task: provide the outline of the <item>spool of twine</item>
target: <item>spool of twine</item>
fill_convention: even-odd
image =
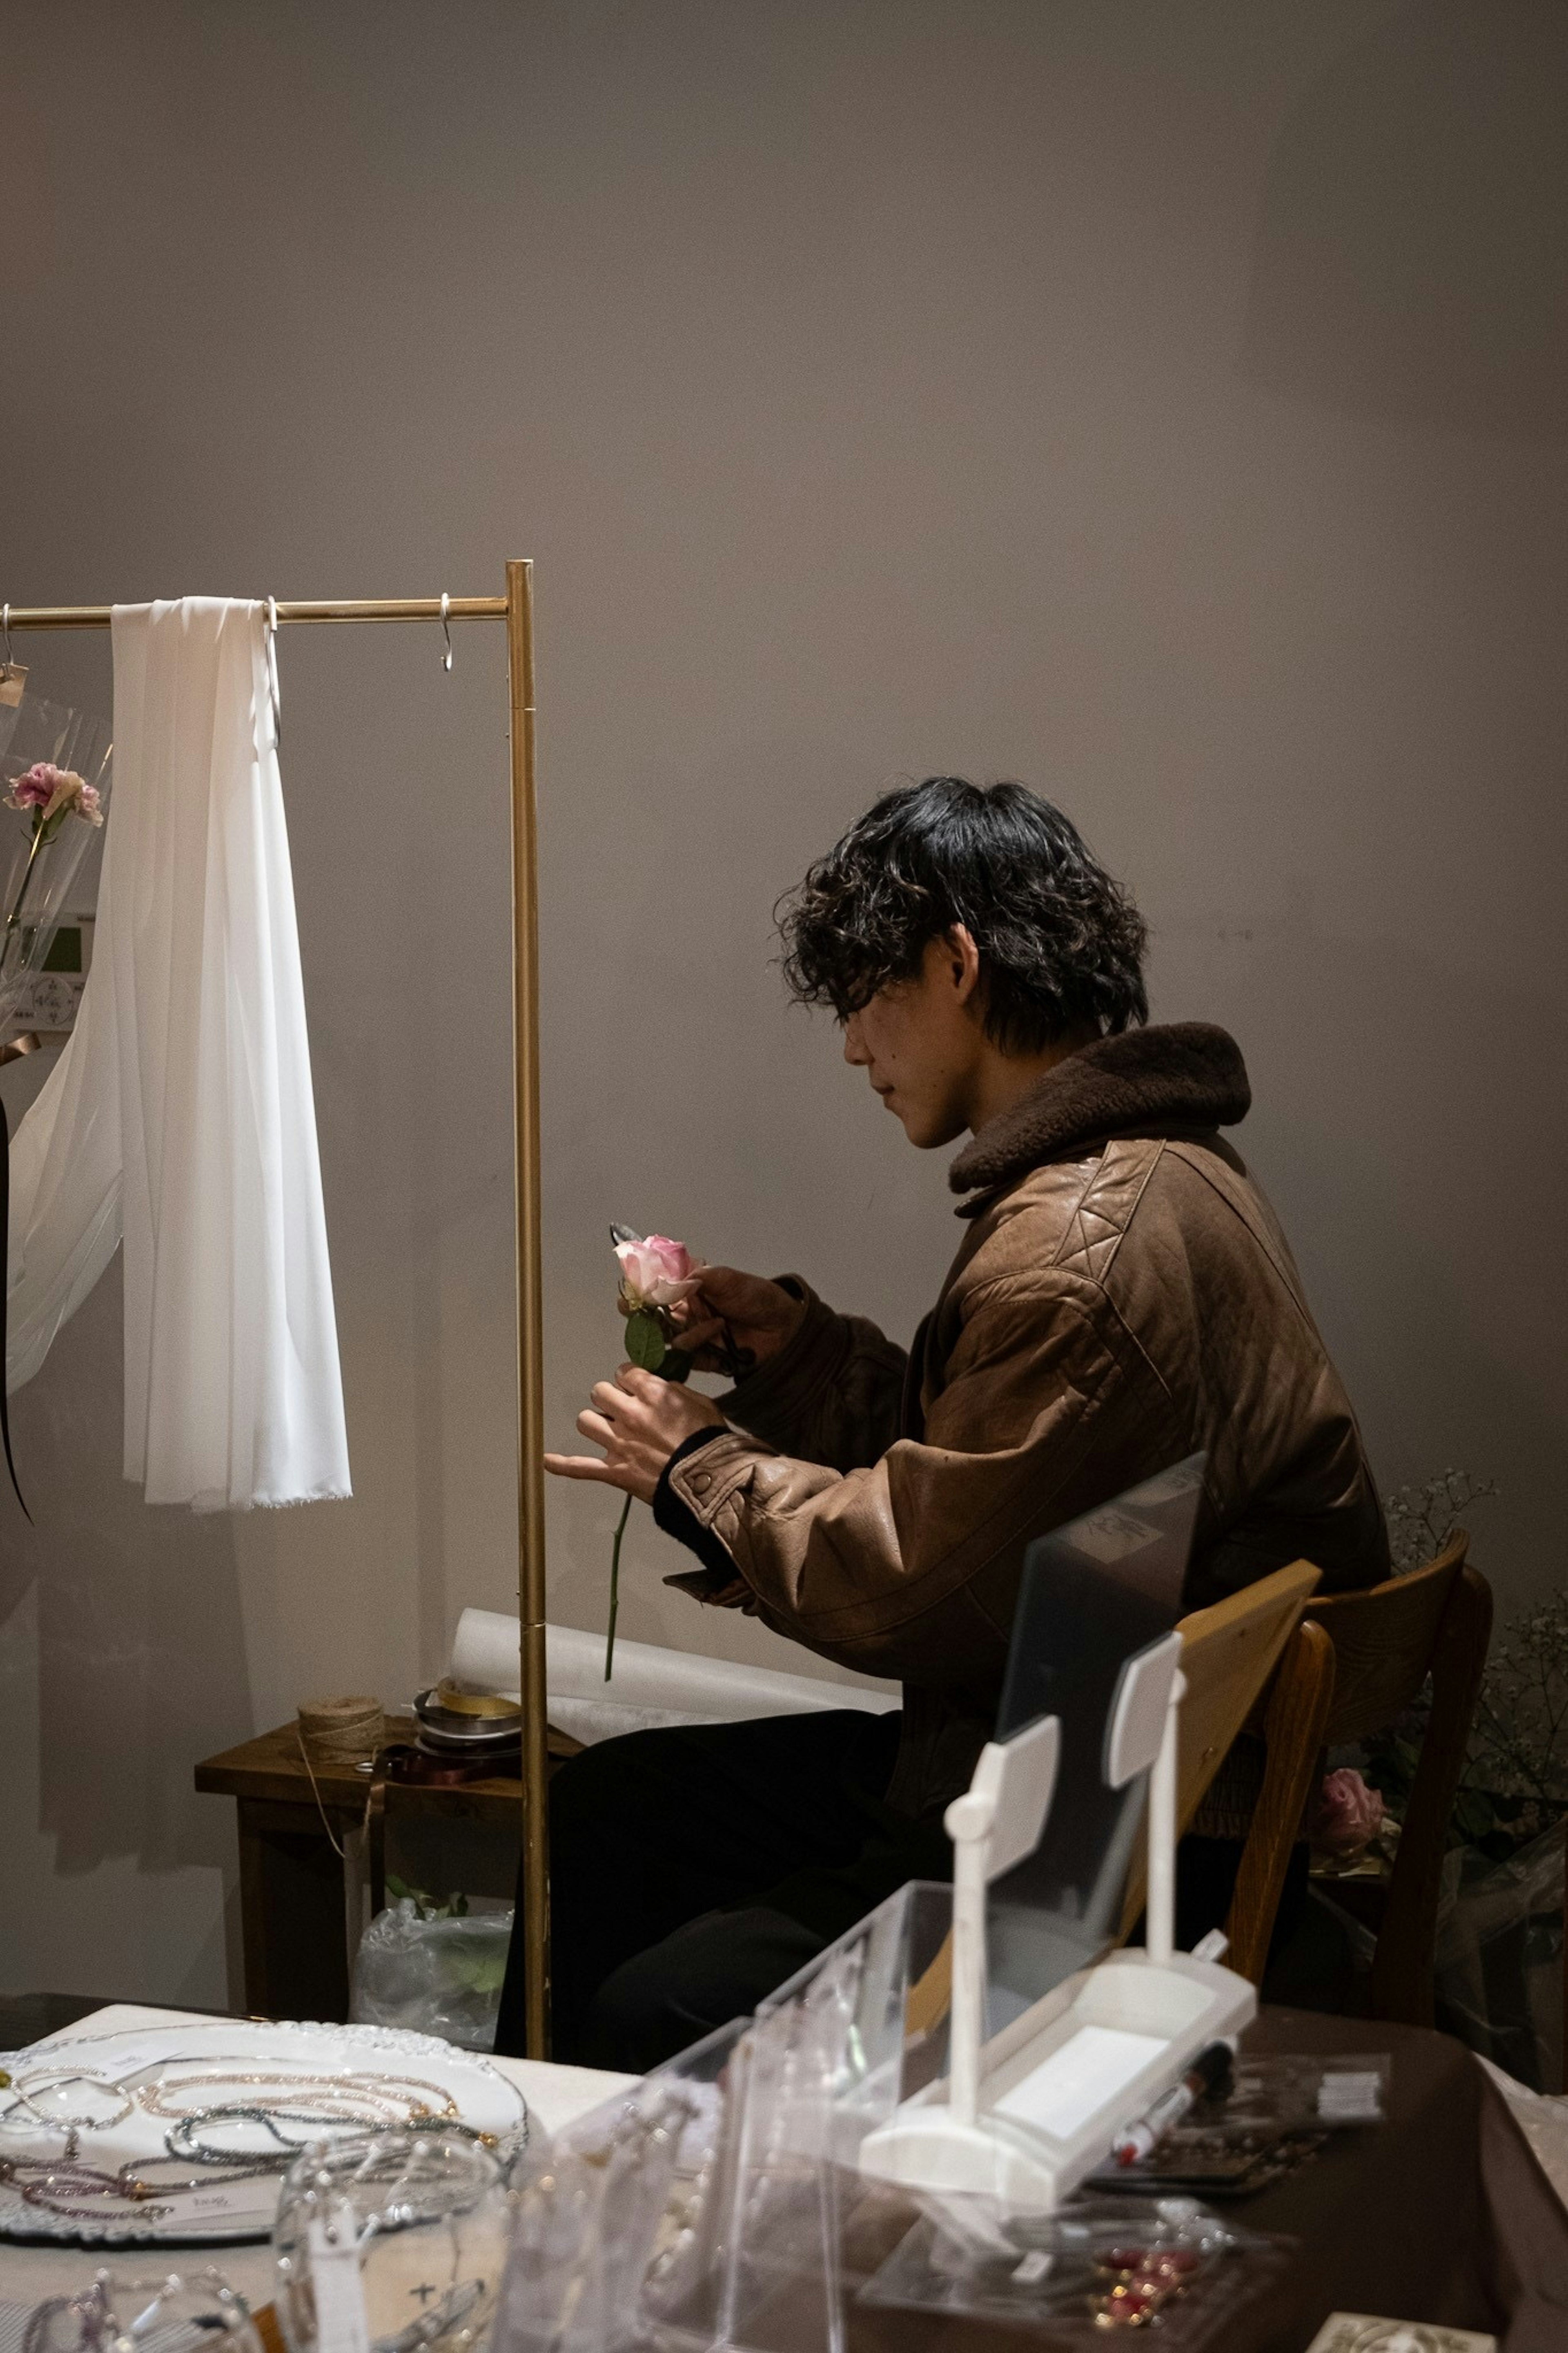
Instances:
[[[374,1697],[343,1696],[308,1701],[299,1704],[298,1716],[302,1744],[323,1769],[330,1766],[350,1766],[371,1757],[382,1744],[384,1717],[380,1700]]]
[[[326,1834],[341,1858],[344,1852],[331,1827],[317,1782],[316,1770],[348,1769],[369,1761],[383,1743],[384,1712],[378,1698],[355,1695],[331,1697],[299,1704],[297,1736]]]

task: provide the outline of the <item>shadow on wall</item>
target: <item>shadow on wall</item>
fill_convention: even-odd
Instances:
[[[1289,120],[1269,164],[1238,374],[1257,388],[1361,417],[1501,439],[1568,439],[1568,15],[1562,0],[1509,0],[1508,6],[1477,6],[1474,0],[1415,0],[1336,63]]]
[[[1196,926],[1161,940],[1160,1006],[1217,1019],[1235,1029],[1252,1073],[1256,1106],[1233,1138],[1280,1215],[1316,1316],[1353,1401],[1383,1493],[1454,1464],[1499,1480],[1501,1496],[1472,1531],[1505,1614],[1541,1596],[1563,1577],[1562,1531],[1568,1510],[1568,1398],[1556,1332],[1568,1265],[1553,1204],[1568,1122],[1568,1082],[1554,1053],[1538,1059],[1529,1101],[1521,1101],[1517,1060],[1498,1052],[1498,1040],[1549,1034],[1560,1016],[1479,961],[1458,967],[1408,943],[1359,941],[1334,931],[1304,889],[1280,921],[1258,923],[1243,955],[1220,956]],[[1489,1271],[1483,1295],[1473,1282],[1478,1261]],[[1529,1250],[1515,1246],[1515,1235],[1541,1237]]]
[[[12,1399],[13,1437],[19,1478],[40,1525],[30,1529],[10,1496],[0,1506],[5,1535],[0,1566],[0,1626],[10,1621],[28,1586],[39,1584],[38,1763],[41,1830],[54,1837],[58,1874],[85,1873],[115,1857],[132,1857],[144,1872],[228,1862],[233,1834],[226,1810],[196,1796],[190,1781],[195,1761],[230,1743],[251,1718],[232,1523],[226,1515],[160,1510],[156,1551],[149,1544],[142,1491],[121,1476],[121,1290],[118,1258],[51,1350],[52,1379],[29,1385]]]

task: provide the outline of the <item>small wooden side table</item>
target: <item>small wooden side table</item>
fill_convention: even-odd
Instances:
[[[349,2013],[344,1868],[323,1827],[322,1810],[340,1842],[363,1820],[368,1777],[340,1767],[317,1768],[320,1807],[300,1752],[296,1725],[291,1722],[199,1763],[195,1769],[195,1789],[237,1800],[245,2009],[255,2016],[342,2021]],[[521,1840],[521,1781],[499,1775],[450,1788],[397,1784],[388,1797],[397,1820],[432,1818],[446,1825],[482,1826],[506,1842],[508,1878],[513,1877]],[[384,1720],[385,1743],[412,1742],[417,1727],[410,1715],[387,1715]],[[552,1766],[576,1750],[580,1744],[552,1728],[549,1737]]]

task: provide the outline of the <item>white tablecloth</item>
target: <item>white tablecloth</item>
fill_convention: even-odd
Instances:
[[[272,2255],[267,2243],[205,2248],[133,2248],[71,2247],[58,2244],[22,2245],[0,2240],[0,2302],[30,2304],[87,2285],[100,2267],[135,2277],[162,2277],[171,2271],[196,2271],[208,2264],[221,2270],[233,2287],[255,2305],[272,2300]],[[492,2064],[522,2092],[532,2117],[551,2135],[638,2079],[621,2073],[496,2056]],[[105,2007],[31,2047],[37,2051],[77,2035],[177,2021],[193,2014],[172,2010],[121,2003]]]

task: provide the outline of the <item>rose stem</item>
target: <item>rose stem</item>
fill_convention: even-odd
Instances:
[[[3,964],[18,921],[36,859],[44,838],[44,828],[40,814],[35,820],[35,828],[27,860],[15,902],[7,919],[4,942],[0,944],[0,965]]]
[[[605,1682],[611,1680],[618,1601],[618,1577],[621,1546],[633,1497],[628,1492],[615,1533],[612,1552],[612,1569],[605,1673]]]

